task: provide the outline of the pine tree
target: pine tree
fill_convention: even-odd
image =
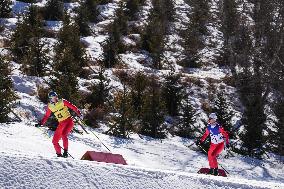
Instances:
[[[159,84],[156,78],[152,77],[151,79],[150,77],[149,85],[147,91],[143,100],[142,115],[142,127],[140,133],[146,135],[156,138],[164,138],[165,136],[165,131],[162,125],[162,124],[164,120],[165,110],[165,106],[161,98],[161,90],[159,86]]]
[[[272,131],[271,136],[271,142],[274,146],[274,148],[272,148],[273,151],[278,154],[282,156],[284,156],[284,101],[282,98],[281,101],[280,99],[275,107],[275,115],[277,116],[278,120],[276,123],[276,131]]]
[[[174,1],[175,2],[174,0],[165,0],[161,1],[163,2],[163,8],[162,10],[166,11],[162,14],[164,15],[164,19],[166,23],[167,30],[168,30],[170,23],[170,22],[174,22],[175,20],[175,11],[174,7],[175,7]]]
[[[11,38],[11,49],[14,60],[14,61],[19,62],[20,62],[22,58],[26,53],[28,44],[29,44],[29,40],[32,36],[32,33],[29,26],[27,25],[22,21],[23,22],[18,22],[14,33],[13,34]]]
[[[118,51],[117,53],[118,49],[117,47],[116,47],[114,42],[109,38],[106,43],[103,47],[103,59],[102,63],[104,67],[108,68],[112,68],[113,66],[118,64],[120,62],[117,59]]]
[[[185,57],[179,64],[180,64],[185,67],[196,68],[196,67],[200,67],[202,63],[200,51],[205,47],[205,41],[206,37],[208,34],[208,30],[207,28],[210,16],[210,12],[209,1],[207,0],[194,0],[189,2],[187,1],[188,5],[193,7],[192,11],[188,13],[188,18],[189,16],[190,21],[186,27],[186,29],[180,32],[183,39],[182,45],[184,49],[184,53]]]
[[[131,21],[135,20],[136,19],[136,15],[139,10],[139,7],[145,3],[145,0],[127,0],[126,5],[127,11],[126,13],[129,17]]]
[[[75,21],[79,27],[80,32],[82,36],[87,36],[91,35],[91,30],[88,23],[91,22],[97,22],[97,18],[99,14],[99,11],[97,10],[97,6],[100,2],[100,0],[87,0],[85,1],[81,1],[80,5],[76,10],[77,15],[75,19]]]
[[[149,18],[149,22],[145,30],[142,35],[142,49],[147,51],[149,52],[152,59],[153,68],[158,69],[162,69],[163,65],[162,66],[163,54],[165,46],[164,35],[168,33],[169,31],[170,22],[174,20],[174,18],[173,1],[169,0],[164,1],[160,0],[152,0],[153,8],[152,12]]]
[[[29,48],[31,39],[35,37],[42,37],[44,32],[43,25],[44,24],[42,19],[40,16],[38,7],[34,6],[31,6],[28,11],[24,16],[22,21],[18,21],[16,29],[11,38],[11,50],[15,61],[20,62],[21,62],[23,57],[26,55]]]
[[[136,118],[139,119],[142,117],[143,97],[145,96],[146,89],[148,84],[148,80],[146,75],[144,75],[141,71],[134,75],[133,82],[131,82],[131,101],[133,108],[135,112]]]
[[[26,52],[23,56],[21,61],[22,65],[21,69],[28,75],[35,76],[41,76],[45,75],[46,67],[49,63],[49,59],[48,55],[47,55],[49,51],[41,39],[42,38],[44,33],[43,22],[42,18],[40,16],[38,7],[32,5],[29,9],[28,15],[26,21],[27,25],[32,27],[32,35],[28,42],[27,46],[26,47]]]
[[[223,33],[224,37],[224,46],[233,45],[236,37],[236,33],[239,25],[239,17],[237,9],[237,2],[234,0],[223,0],[222,3],[222,24],[221,29]]]
[[[126,5],[127,10],[128,8],[127,12],[128,16],[129,14],[130,20],[134,20],[137,12],[138,12],[140,3],[141,0],[127,0]]]
[[[124,12],[123,7],[124,9],[123,4],[120,4],[120,7],[116,12],[117,17],[114,21],[110,26],[108,30],[109,36],[108,40],[104,46],[104,52],[103,54],[104,58],[102,64],[103,62],[104,67],[109,68],[110,68],[118,64],[120,62],[117,58],[120,53],[124,52],[125,48],[122,42],[121,41],[122,36],[127,34],[127,19],[128,19]]]
[[[170,73],[170,74],[166,76],[165,81],[162,88],[162,95],[167,108],[168,114],[171,116],[175,116],[179,115],[180,106],[182,97],[182,90],[183,88],[181,84],[180,83],[180,75],[174,74],[175,73]]]
[[[263,86],[261,82],[261,77],[257,74],[253,75],[250,71],[246,70],[245,72],[239,75],[240,83],[241,81],[239,88],[241,96],[241,100],[245,108],[243,113],[242,122],[244,126],[244,131],[241,135],[241,141],[243,142],[242,146],[241,153],[248,155],[252,157],[256,157],[260,158],[264,151],[264,146],[265,142],[264,138],[263,133],[265,126],[266,116],[264,113],[265,99],[263,95],[260,91],[263,91]]]
[[[123,84],[123,91],[118,93],[115,97],[114,101],[115,103],[115,105],[114,106],[117,112],[114,117],[113,120],[113,124],[107,133],[107,134],[111,134],[118,137],[127,138],[129,134],[132,129],[132,117],[133,112],[131,107],[130,98],[129,92],[125,84]]]
[[[150,19],[150,21],[147,26],[146,30],[143,32],[142,37],[142,49],[143,49],[149,52],[151,56],[153,64],[153,68],[158,69],[162,69],[162,60],[164,48],[164,38],[163,34],[165,33],[165,27],[161,21],[156,17],[154,17]]]
[[[45,20],[49,20],[56,21],[62,20],[64,15],[64,5],[62,0],[49,0],[46,5],[45,9],[44,13],[45,11]]]
[[[55,51],[59,54],[64,52],[66,48],[70,49],[75,62],[78,66],[74,67],[77,69],[75,74],[79,74],[79,76],[83,75],[83,70],[80,68],[86,67],[88,64],[89,59],[87,57],[85,49],[80,41],[80,34],[79,29],[77,25],[73,23],[71,23],[70,16],[66,13],[65,12],[63,23],[63,27],[60,31],[58,35],[59,39],[59,42],[55,48]]]
[[[97,9],[97,5],[102,2],[100,1],[102,0],[86,0],[84,3],[83,1],[81,6],[82,6],[86,8],[86,12],[87,16],[89,22],[97,22],[97,17],[99,14],[99,13]]]
[[[43,41],[39,40],[41,39],[37,37],[35,37],[30,40],[29,46],[27,50],[27,52],[24,56],[22,62],[22,66],[21,68],[25,74],[32,76],[36,76],[40,77],[44,76],[47,70],[47,66],[50,62],[50,57],[48,56],[49,50],[45,45]]]
[[[222,24],[221,26],[221,30],[223,34],[224,38],[224,44],[223,44],[221,56],[218,61],[219,66],[228,66],[232,69],[234,69],[235,65],[234,58],[235,49],[237,44],[236,43],[238,39],[239,25],[240,16],[237,9],[237,2],[234,0],[223,0],[221,4],[221,10],[222,8],[221,15]]]
[[[78,90],[78,81],[77,77],[79,77],[81,70],[82,62],[85,61],[84,50],[80,42],[80,38],[78,29],[75,25],[71,23],[68,15],[66,14],[64,18],[64,22],[62,27],[59,33],[59,37],[58,42],[55,47],[55,55],[53,61],[53,78],[50,84],[50,88],[58,92],[59,96],[78,104],[80,96]]]
[[[188,138],[195,138],[195,133],[197,130],[194,124],[196,123],[196,112],[194,109],[192,104],[191,103],[188,95],[184,95],[183,100],[183,102],[181,108],[181,115],[180,113],[181,119],[179,120],[178,129],[176,133],[178,136]]]
[[[11,71],[8,65],[8,63],[9,62],[5,61],[4,57],[0,55],[0,121],[1,123],[6,122],[9,120],[8,114],[10,113],[11,105],[12,103],[15,99],[16,98],[13,87],[13,83],[10,77]]]
[[[110,79],[106,78],[106,76],[104,76],[105,70],[104,68],[100,68],[98,75],[98,78],[99,82],[95,84],[91,87],[91,93],[89,97],[88,95],[87,102],[91,104],[90,108],[93,109],[104,106],[107,101],[108,103],[109,94],[110,96],[109,92],[111,88],[110,85]]]
[[[212,111],[216,113],[218,117],[218,123],[221,124],[224,129],[230,133],[230,137],[232,137],[233,132],[232,131],[233,127],[232,122],[231,122],[234,115],[231,105],[230,105],[228,100],[226,98],[224,91],[219,91],[213,102],[214,104],[212,110]]]
[[[12,12],[12,7],[11,9],[12,5],[12,1],[10,0],[0,0],[0,18],[9,18],[11,16]]]
[[[118,39],[118,37],[124,36],[128,34],[128,26],[127,22],[129,19],[129,18],[124,9],[125,9],[125,5],[122,3],[120,3],[119,7],[116,12],[116,18],[110,28],[109,33],[113,36]],[[117,29],[117,33],[116,31]]]
[[[90,36],[91,34],[91,30],[88,23],[89,21],[87,13],[87,8],[83,6],[85,5],[79,5],[81,6],[77,9],[76,10],[77,16],[75,17],[75,21],[76,25],[78,25],[81,37],[82,36]]]
[[[78,71],[79,67],[76,63],[76,62],[71,49],[67,47],[66,49],[60,51],[60,53],[56,52],[54,59],[53,72],[52,74],[53,78],[50,83],[50,88],[58,93],[59,96],[67,100],[72,101],[72,103],[79,104],[80,95],[78,91],[79,88],[78,83]]]

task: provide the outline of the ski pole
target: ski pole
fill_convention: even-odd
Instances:
[[[111,151],[100,139],[92,130],[90,130],[91,132],[100,142],[110,153]],[[87,126],[84,122],[83,120],[75,118],[75,120],[79,121],[78,122],[82,127],[82,128],[86,126]]]
[[[195,143],[193,141],[193,143],[185,147],[191,148],[190,147],[194,145]]]
[[[78,120],[74,115],[73,117],[77,123],[81,125],[81,129],[82,128],[88,135],[89,133],[83,125],[82,127],[82,124],[80,124],[80,120]]]
[[[68,155],[74,159],[75,159],[68,151],[67,153]],[[46,135],[48,134],[44,132],[44,133],[49,139],[52,138],[48,135]],[[64,150],[63,147],[62,147],[59,145],[62,150]],[[38,126],[37,128],[41,130]]]
[[[68,151],[67,153],[71,158],[75,159]],[[47,133],[43,132],[49,139],[51,138]],[[40,128],[41,127],[35,127],[37,128],[42,131]],[[62,147],[59,145],[62,150],[64,150],[63,147]]]
[[[219,164],[224,171],[228,174],[230,173],[219,163]],[[197,146],[199,147],[206,153],[207,153],[205,149],[200,145]]]

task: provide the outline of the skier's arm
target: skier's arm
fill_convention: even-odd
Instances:
[[[223,127],[220,127],[219,130],[222,135],[226,138],[226,143],[228,146],[229,142],[229,136],[227,132],[225,131]]]
[[[210,133],[208,129],[206,127],[206,131],[203,135],[200,140],[201,142],[205,142],[203,141],[208,137]]]
[[[46,112],[40,123],[42,124],[40,125],[44,125],[49,117],[50,117],[51,113],[51,111],[47,106]]]
[[[66,100],[63,100],[64,105],[66,106],[77,113],[78,116],[81,116],[81,113],[79,109],[74,105]]]

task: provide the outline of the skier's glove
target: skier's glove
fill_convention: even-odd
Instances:
[[[35,127],[41,127],[42,126],[41,123],[37,123],[36,122]]]
[[[82,120],[84,119],[83,113],[81,111],[79,115],[78,115],[81,121]]]
[[[232,146],[228,143],[226,144],[225,144],[224,148],[225,150],[230,148]]]
[[[197,146],[201,145],[201,143],[198,139],[195,143]]]

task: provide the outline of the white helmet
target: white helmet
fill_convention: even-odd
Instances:
[[[212,113],[209,115],[209,119],[212,119],[216,121],[217,120],[217,116],[216,113]]]

